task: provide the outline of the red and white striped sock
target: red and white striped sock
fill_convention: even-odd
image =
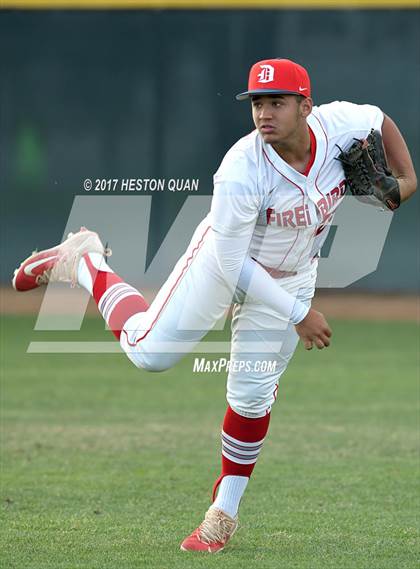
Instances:
[[[147,302],[137,289],[126,283],[107,265],[103,256],[98,253],[88,253],[83,256],[79,263],[78,270],[78,281],[93,297],[98,306],[100,312],[117,339],[120,339],[121,331],[126,321],[135,314],[146,311],[149,306]]]
[[[237,513],[240,502],[263,445],[270,421],[270,412],[259,418],[249,418],[239,415],[228,406],[224,419],[222,433],[222,471],[213,488],[213,507],[218,507],[234,518]],[[216,498],[215,497],[218,487],[219,491]]]

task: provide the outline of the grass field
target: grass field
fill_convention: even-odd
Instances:
[[[241,528],[227,549],[217,556],[193,555],[179,551],[179,542],[199,523],[209,504],[210,489],[220,467],[219,428],[225,409],[224,374],[192,374],[192,356],[170,371],[155,376],[137,370],[121,355],[27,355],[26,348],[30,339],[111,339],[99,319],[89,320],[80,333],[33,333],[34,317],[4,317],[2,328],[2,402],[1,569],[38,569],[233,568],[290,569],[412,569],[419,567],[418,418],[418,327],[413,323],[333,322],[334,346],[321,352],[299,350],[282,381],[268,437],[241,508]]]

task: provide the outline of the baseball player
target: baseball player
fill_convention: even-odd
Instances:
[[[114,273],[105,260],[106,252],[97,234],[84,228],[56,247],[32,254],[14,273],[13,287],[22,292],[51,282],[64,281],[84,287],[94,298],[102,315],[132,362],[143,370],[156,371],[168,369],[193,348],[224,314],[233,301],[231,364],[227,380],[227,409],[222,426],[222,463],[220,475],[214,485],[213,502],[199,527],[182,542],[181,549],[189,551],[218,552],[224,547],[237,528],[238,508],[268,431],[271,409],[276,397],[279,379],[287,367],[300,338],[307,350],[315,346],[320,349],[330,346],[331,330],[323,315],[311,308],[317,272],[317,258],[336,210],[345,195],[346,178],[351,178],[347,151],[358,138],[364,163],[358,162],[354,168],[356,185],[368,175],[378,202],[393,209],[415,192],[417,182],[409,151],[395,123],[377,107],[336,101],[319,107],[313,106],[309,76],[303,67],[287,59],[268,59],[251,66],[247,91],[237,95],[237,100],[250,100],[255,130],[241,139],[228,151],[214,177],[214,191],[210,213],[198,226],[185,253],[180,259],[150,306],[139,292]],[[390,170],[380,170],[368,153],[367,137],[372,129],[381,133]],[[258,365],[267,361],[275,362],[275,367]],[[249,366],[238,365],[245,360]]]

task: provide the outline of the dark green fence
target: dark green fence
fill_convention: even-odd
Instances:
[[[315,103],[339,99],[377,104],[397,122],[405,135],[418,169],[419,165],[419,37],[416,11],[165,11],[30,12],[0,11],[1,74],[0,79],[1,107],[0,143],[3,247],[1,281],[6,282],[17,260],[29,253],[32,246],[45,247],[60,239],[75,195],[83,193],[84,178],[200,178],[200,193],[209,194],[212,190],[212,176],[226,150],[252,127],[248,104],[234,101],[234,94],[245,87],[249,66],[258,59],[278,56],[292,58],[307,66],[312,78]],[[419,241],[417,197],[395,215],[377,273],[358,282],[357,287],[387,290],[412,290],[418,287],[418,259]],[[160,221],[150,235],[149,254],[151,258],[182,202],[182,195],[165,193],[154,198],[153,213]]]

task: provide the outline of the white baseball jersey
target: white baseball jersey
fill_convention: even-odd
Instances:
[[[248,293],[235,306],[232,324],[231,359],[233,363],[244,357],[252,362],[268,359],[276,361],[276,368],[264,372],[233,367],[228,377],[228,402],[234,410],[243,415],[258,417],[268,411],[275,400],[278,380],[292,357],[298,338],[293,324],[300,321],[308,311],[315,287],[317,261],[313,260],[325,239],[332,217],[344,194],[345,182],[341,164],[335,158],[341,149],[347,149],[356,138],[365,138],[372,128],[381,130],[384,114],[375,106],[335,102],[314,108],[307,120],[316,142],[316,151],[307,176],[292,169],[256,131],[241,139],[228,151],[214,177],[214,193],[210,213],[198,226],[186,252],[180,259],[147,312],[135,315],[128,320],[121,335],[121,345],[135,365],[151,370],[168,369],[193,348],[224,314],[237,290]]]
[[[322,228],[331,223],[332,217],[345,192],[345,180],[341,163],[334,159],[339,153],[339,148],[346,149],[354,142],[353,138],[365,138],[372,127],[381,130],[384,115],[379,108],[368,105],[357,105],[345,102],[333,102],[313,109],[307,120],[316,140],[316,152],[313,164],[307,176],[296,171],[279,156],[270,144],[266,144],[256,130],[236,143],[228,152],[214,177],[215,191],[210,221],[213,229],[224,234],[236,235],[240,231],[252,231],[250,246],[250,255],[265,266],[285,271],[304,271],[324,240],[327,232]]]

